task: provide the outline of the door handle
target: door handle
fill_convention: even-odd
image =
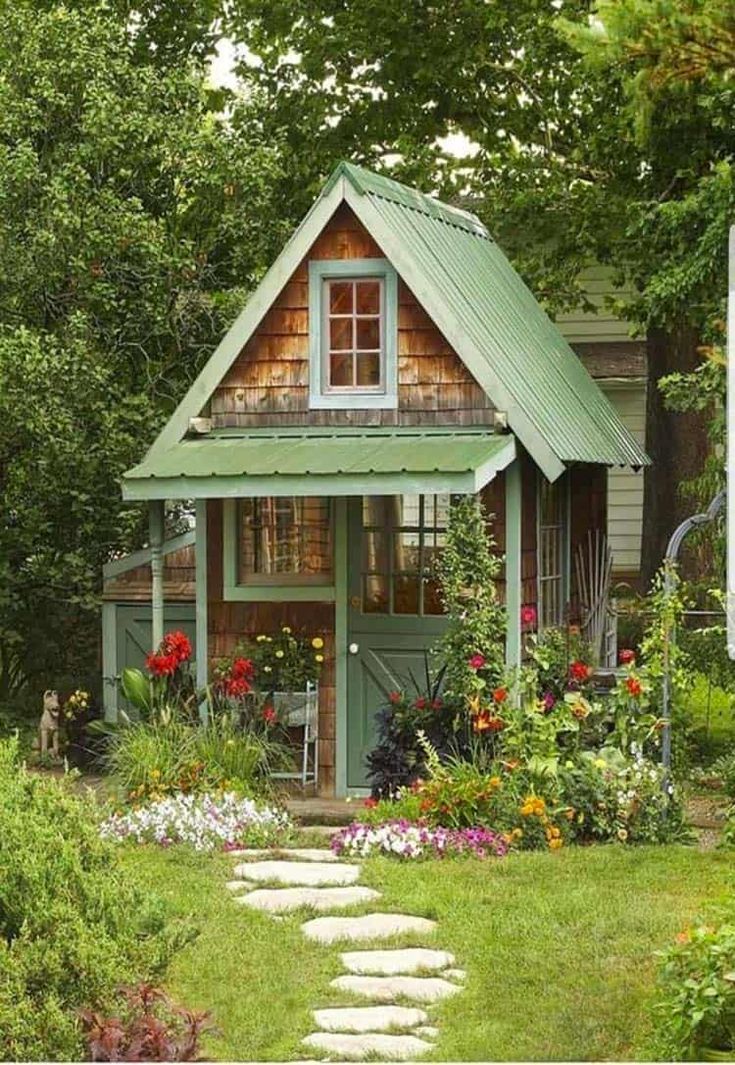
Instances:
[[[359,651],[359,644],[353,642],[349,646],[348,650],[351,655],[356,655]]]

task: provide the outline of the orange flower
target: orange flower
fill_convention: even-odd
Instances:
[[[635,676],[631,676],[626,679],[626,687],[630,695],[634,697],[640,697],[642,690],[642,686],[639,680]]]
[[[493,695],[493,699],[495,703],[500,704],[504,702],[507,698],[508,693],[506,687],[499,687],[494,690]]]

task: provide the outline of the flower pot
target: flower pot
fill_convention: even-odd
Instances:
[[[279,721],[287,727],[309,726],[312,730],[316,730],[318,711],[318,691],[314,689],[309,691],[289,692],[272,692],[272,704]]]

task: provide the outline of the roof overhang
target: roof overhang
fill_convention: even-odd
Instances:
[[[294,496],[340,496],[412,493],[476,493],[512,462],[516,455],[515,436],[481,429],[317,429],[228,431],[183,441],[166,450],[153,453],[123,476],[123,497],[128,500]]]

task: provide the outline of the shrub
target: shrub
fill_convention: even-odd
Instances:
[[[269,773],[289,765],[290,753],[275,737],[239,731],[224,714],[204,725],[191,725],[175,720],[163,725],[160,721],[132,723],[121,728],[111,737],[107,760],[108,769],[115,776],[128,798],[133,800],[156,799],[181,792],[186,793],[227,790],[246,795],[260,794],[269,790]]]
[[[18,762],[16,740],[0,742],[0,1003],[0,1055],[3,1060],[79,1059],[84,1049],[76,1011],[81,1007],[110,1008],[120,981],[131,982],[161,974],[171,954],[183,943],[187,931],[168,926],[160,900],[131,884],[122,874],[113,848],[99,838],[98,811],[92,800],[75,797],[64,783],[30,774]]]
[[[677,936],[677,942],[663,953],[659,977],[660,996],[655,1008],[658,1017],[657,1040],[661,1060],[701,1060],[709,1049],[724,1052],[731,1057],[735,1051],[735,918],[731,910],[717,927],[700,925],[692,929],[687,928]]]
[[[161,990],[145,983],[135,987],[122,989],[125,1007],[119,1016],[104,1016],[94,1010],[81,1010],[80,1014],[91,1060],[101,1062],[131,1061],[136,1062],[193,1062],[199,1060],[199,1042],[201,1034],[210,1028],[208,1013],[190,1011],[174,1004]]]

